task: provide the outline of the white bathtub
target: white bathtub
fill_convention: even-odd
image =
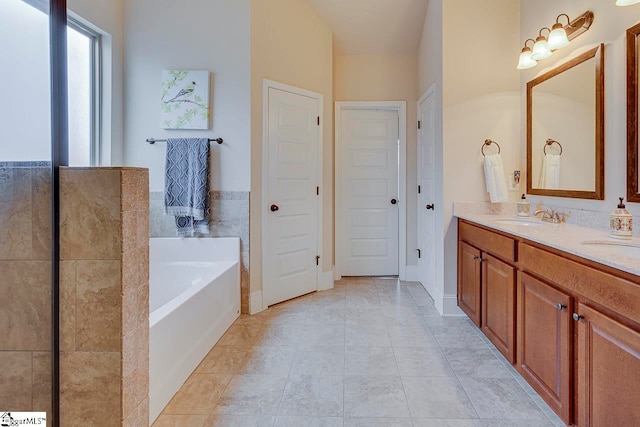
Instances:
[[[150,238],[150,376],[150,424],[154,421],[175,393],[238,316],[240,312],[240,243],[238,238]]]

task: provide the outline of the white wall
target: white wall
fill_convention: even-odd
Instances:
[[[417,261],[416,253],[417,241],[416,203],[417,199],[416,181],[417,183],[416,167],[417,105],[418,80],[417,76],[418,72],[417,55],[413,54],[361,55],[338,56],[334,57],[334,95],[335,101],[406,101],[407,105],[407,150],[406,155],[407,161],[406,170],[400,170],[405,174],[407,185],[407,194],[403,196],[407,201],[407,238],[406,243],[407,265],[415,265]]]
[[[165,143],[150,145],[144,141],[148,138],[187,137],[222,137],[225,141],[223,145],[212,144],[212,190],[249,191],[250,184],[250,0],[185,0],[178,2],[167,0],[127,0],[125,6],[125,129],[125,164],[150,168],[150,191],[162,191],[164,184]],[[161,130],[159,115],[160,74],[162,69],[186,69],[207,70],[212,73],[212,129],[204,131],[180,130]]]
[[[550,197],[530,197],[532,204],[543,203],[559,207],[583,209],[605,212],[610,212],[617,205],[617,198],[626,194],[626,53],[625,30],[640,21],[640,5],[625,7],[616,7],[614,1],[590,0],[539,0],[533,1],[521,0],[521,25],[520,42],[537,34],[540,28],[552,24],[559,13],[566,13],[573,18],[588,10],[594,11],[595,17],[594,23],[588,31],[572,41],[569,46],[555,52],[553,56],[539,63],[537,67],[519,73],[522,93],[522,113],[525,114],[526,84],[529,80],[562,63],[568,58],[600,43],[605,43],[605,201],[598,201]],[[526,142],[526,129],[523,125],[521,134],[522,156],[524,162]],[[628,202],[627,207],[634,215],[640,215],[640,204]],[[512,60],[517,62],[517,54],[514,54]]]
[[[261,213],[263,208],[261,195],[262,187],[262,90],[263,78],[324,94],[323,125],[323,179],[321,193],[323,199],[322,236],[323,251],[321,258],[322,271],[330,275],[333,263],[333,83],[333,59],[332,32],[304,0],[252,0],[251,5],[251,210],[250,224],[251,268],[251,292],[259,291],[262,287],[261,281],[262,233]]]

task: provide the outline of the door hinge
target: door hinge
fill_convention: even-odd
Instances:
[[[416,249],[418,254],[417,253],[419,260],[421,257],[421,251],[420,249]]]
[[[316,257],[316,266],[320,266],[319,265],[320,256],[318,254]]]
[[[421,185],[418,185],[418,194],[421,194]]]
[[[320,123],[320,116],[317,116],[317,124],[319,127]]]
[[[421,129],[421,121],[418,121],[418,129]]]
[[[316,195],[320,195],[319,185],[318,187],[317,185],[316,190]]]

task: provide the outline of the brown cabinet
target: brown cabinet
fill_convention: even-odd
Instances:
[[[497,348],[511,363],[515,363],[515,268],[508,264],[488,254],[482,253],[481,263],[482,267],[482,281],[481,285],[482,291],[481,329]]]
[[[481,275],[480,258],[481,252],[474,247],[464,242],[460,242],[458,257],[458,305],[478,327],[480,325],[481,293]]]
[[[574,318],[577,324],[577,401],[576,426],[640,426],[640,333],[620,323],[608,316],[583,304],[579,304]]]
[[[511,363],[515,363],[515,266],[496,257],[500,256],[509,261],[515,261],[515,240],[472,225],[463,223],[460,227],[460,237],[458,259],[458,305],[485,334]]]
[[[573,399],[571,394],[572,338],[572,297],[525,273],[519,273],[517,293],[517,359],[516,368],[565,423],[569,423]]]
[[[505,356],[566,424],[581,427],[640,426],[640,277],[567,253],[484,227],[461,221],[459,225],[458,303],[461,308]]]

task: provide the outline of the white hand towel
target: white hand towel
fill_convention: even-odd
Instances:
[[[490,195],[491,203],[495,203],[506,202],[508,199],[507,187],[502,160],[500,154],[494,154],[490,155],[486,155],[484,159],[484,167],[486,182],[486,188]]]
[[[557,154],[546,154],[543,160],[540,178],[539,187],[545,189],[559,189],[560,185],[560,176],[561,156]]]

